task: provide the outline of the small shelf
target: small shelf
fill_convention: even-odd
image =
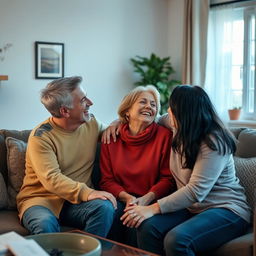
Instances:
[[[231,120],[233,121],[228,121],[228,127],[232,128],[243,127],[250,128],[254,128],[255,130],[256,126],[256,120]]]
[[[8,76],[6,75],[0,75],[0,81],[3,80],[8,80]]]

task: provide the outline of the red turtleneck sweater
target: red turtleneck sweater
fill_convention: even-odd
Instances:
[[[102,175],[100,185],[101,189],[109,192],[117,197],[121,191],[124,191],[135,196],[142,196],[149,192],[154,192],[157,199],[167,195],[177,187],[169,169],[169,164],[172,132],[155,123],[153,123],[138,135],[134,136],[130,135],[128,125],[129,124],[121,125],[120,135],[117,139],[117,141],[101,145],[101,151],[100,166]]]

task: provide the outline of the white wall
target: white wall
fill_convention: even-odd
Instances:
[[[181,80],[182,60],[183,35],[184,17],[184,7],[185,1],[183,0],[169,0],[168,3],[168,55],[171,56],[171,63],[174,68],[174,70],[177,72],[172,76],[176,79]]]
[[[83,84],[94,104],[92,111],[99,119],[107,123],[116,117],[116,110],[123,95],[131,89],[135,78],[129,59],[135,55],[148,56],[152,51],[164,58],[170,51],[168,44],[168,0],[162,0],[41,0],[0,0],[0,48],[6,43],[13,43],[12,47],[7,51],[5,60],[0,63],[0,75],[8,75],[10,80],[0,82],[0,128],[13,129],[30,129],[49,116],[39,99],[39,91],[51,80],[39,80],[34,78],[34,41],[61,42],[65,43],[65,76],[80,75],[84,78]]]

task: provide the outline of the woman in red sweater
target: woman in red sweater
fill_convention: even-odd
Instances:
[[[176,186],[173,178],[170,173],[169,166],[170,151],[172,134],[169,130],[155,123],[155,119],[160,109],[160,96],[157,90],[153,86],[137,87],[124,97],[118,110],[119,118],[123,124],[120,127],[120,136],[118,136],[116,142],[110,142],[110,144],[102,144],[101,149],[101,153],[100,166],[102,175],[100,184],[100,188],[111,193],[118,199],[118,208],[112,230],[110,233],[110,238],[135,245],[134,241],[128,241],[114,236],[126,231],[131,239],[130,229],[122,225],[120,218],[124,213],[124,209],[132,204],[143,205],[147,205],[156,200],[167,195],[171,192],[175,190]]]

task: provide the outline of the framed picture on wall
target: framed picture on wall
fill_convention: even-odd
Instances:
[[[36,79],[54,79],[64,77],[64,43],[44,42],[35,41],[35,75]]]

